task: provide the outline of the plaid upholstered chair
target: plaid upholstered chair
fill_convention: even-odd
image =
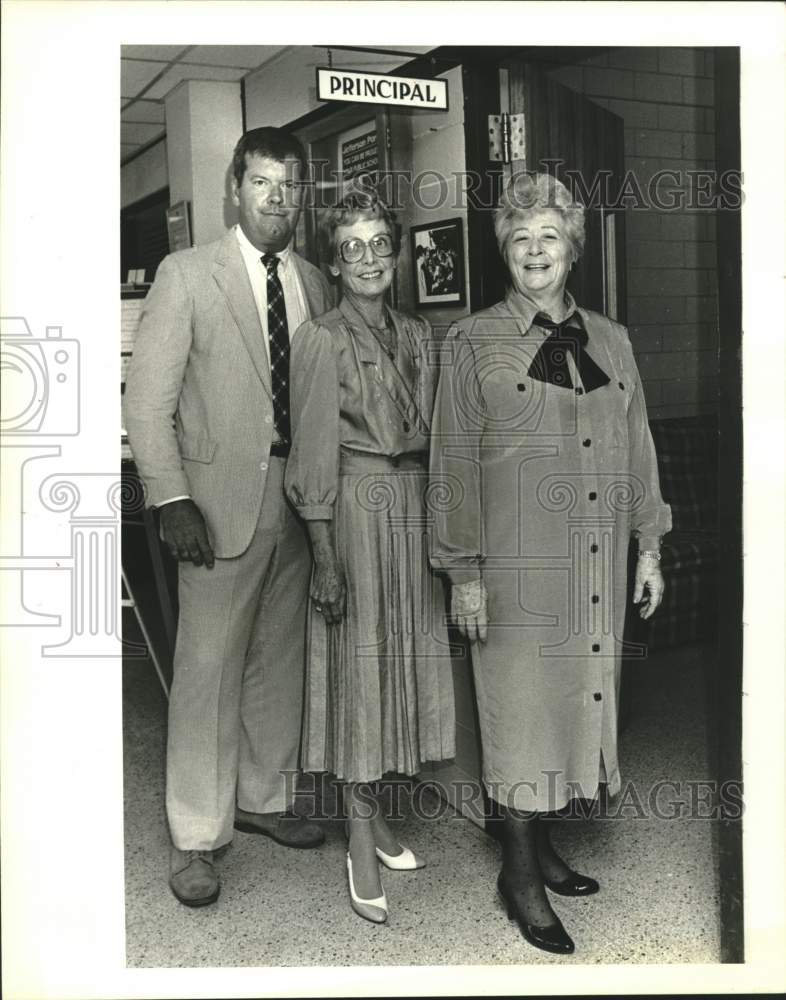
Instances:
[[[673,530],[663,538],[661,568],[667,585],[663,603],[651,620],[643,637],[650,649],[710,639],[716,634],[718,555],[719,551],[717,479],[718,457],[718,419],[714,415],[653,420],[650,424],[658,460],[662,495],[672,508]]]

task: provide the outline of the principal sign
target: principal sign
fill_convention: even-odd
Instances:
[[[438,79],[421,79],[366,72],[317,67],[317,95],[319,100],[391,105],[438,110],[448,110],[448,98],[447,81]]]

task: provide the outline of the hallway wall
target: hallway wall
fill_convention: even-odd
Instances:
[[[626,209],[628,318],[631,336],[644,383],[650,417],[668,417],[717,411],[717,298],[715,213],[712,209],[640,210]],[[624,120],[626,169],[632,171],[645,194],[654,174],[662,170],[675,170],[685,179],[687,171],[715,169],[714,53],[701,48],[615,48],[579,63],[552,70],[549,76],[614,112]],[[665,203],[678,186],[688,195],[691,181],[657,186]]]
[[[167,140],[165,136],[160,140],[141,154],[121,167],[120,206],[123,209],[168,186]]]

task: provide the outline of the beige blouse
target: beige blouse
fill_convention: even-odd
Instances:
[[[290,377],[293,441],[286,472],[286,493],[302,518],[309,520],[332,519],[343,450],[395,459],[410,453],[427,453],[436,368],[437,347],[427,321],[390,309],[389,314],[396,332],[396,347],[391,359],[356,309],[345,299],[332,311],[304,324],[296,331],[291,344]]]
[[[602,315],[578,308],[569,293],[567,316],[579,311],[589,336],[589,353],[611,379],[606,387],[585,393],[570,355],[566,358],[575,390],[556,387],[530,378],[529,369],[549,333],[533,324],[536,307],[511,290],[503,301],[463,321],[451,330],[443,347],[442,372],[434,418],[431,464],[433,481],[461,491],[462,503],[449,504],[437,516],[439,532],[432,565],[447,572],[454,584],[479,578],[494,526],[505,525],[499,538],[500,552],[521,543],[521,518],[526,520],[529,544],[548,552],[563,529],[563,520],[536,490],[539,477],[563,476],[576,499],[571,518],[614,519],[624,535],[632,530],[642,549],[659,549],[660,537],[671,530],[671,512],[661,497],[656,456],[649,428],[643,390],[626,329]],[[585,494],[618,481],[616,488],[633,492],[629,504],[612,502],[608,509]],[[532,492],[525,503],[522,490]]]

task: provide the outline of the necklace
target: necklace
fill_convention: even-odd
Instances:
[[[395,330],[391,328],[390,323],[386,322],[381,326],[376,326],[372,324],[368,324],[373,334],[382,348],[391,360],[394,358],[396,350],[396,341]]]

